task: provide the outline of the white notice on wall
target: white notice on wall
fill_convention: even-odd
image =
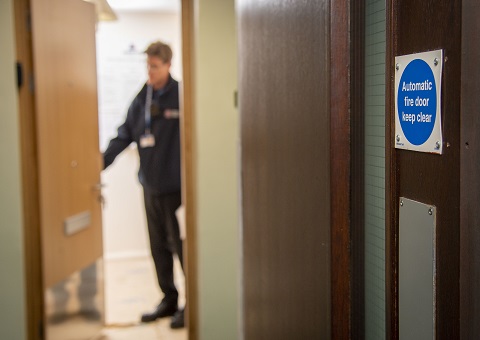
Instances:
[[[141,53],[134,53],[122,52],[121,54],[104,56],[99,62],[99,70],[98,79],[100,130],[100,147],[103,151],[107,147],[109,140],[116,135],[116,130],[120,124],[124,121],[130,103],[146,81],[146,61],[145,54]]]

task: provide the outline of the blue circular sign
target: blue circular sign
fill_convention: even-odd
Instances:
[[[424,60],[416,59],[410,62],[406,67],[401,77],[400,82],[398,87],[397,102],[399,120],[404,134],[407,140],[414,145],[421,145],[425,143],[432,133],[435,123],[437,108],[437,96],[436,85],[434,75],[429,65]]]

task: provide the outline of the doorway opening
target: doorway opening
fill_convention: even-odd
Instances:
[[[142,188],[137,179],[137,173],[139,165],[137,146],[132,144],[118,156],[113,164],[102,173],[102,194],[105,201],[103,209],[104,263],[105,271],[105,315],[106,333],[113,339],[118,332],[120,336],[139,336],[139,329],[135,329],[139,322],[142,313],[153,310],[162,298],[162,294],[158,287],[154,266],[150,251]],[[178,81],[182,81],[181,20],[180,0],[128,2],[116,0],[110,0],[109,4],[116,13],[117,21],[99,21],[97,28],[97,61],[100,149],[104,152],[110,139],[116,136],[118,126],[123,123],[129,105],[147,79],[146,55],[142,52],[151,42],[160,40],[170,45],[173,51],[171,74]],[[169,318],[144,326],[140,338],[158,339],[161,333],[161,339],[187,339],[187,330],[169,331]],[[177,258],[174,266],[176,286],[179,290],[179,306],[183,307],[185,303],[185,279]]]

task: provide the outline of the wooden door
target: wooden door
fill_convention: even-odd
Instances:
[[[348,122],[348,44],[347,13],[341,0],[331,5],[321,2],[292,2],[279,0],[263,1],[241,0],[238,4],[240,78],[239,95],[241,124],[243,280],[243,333],[245,339],[320,339],[341,338],[340,334],[349,332],[348,275],[344,275],[348,270],[345,240],[348,240],[348,185],[349,139]],[[330,32],[335,32],[335,45],[330,43]]]
[[[480,116],[480,70],[480,41],[477,36],[480,29],[480,22],[478,18],[480,14],[480,2],[473,0],[462,0],[462,61],[461,107],[460,118],[461,122],[460,135],[460,230],[460,339],[480,339],[480,324],[477,319],[480,312],[480,292],[477,285],[480,280],[480,230],[479,226],[480,216]]]
[[[100,193],[98,189],[102,162],[98,143],[97,92],[95,38],[96,17],[93,5],[80,0],[36,0],[31,2],[34,74],[35,85],[38,157],[39,163],[39,188],[43,278],[44,288],[46,289],[65,279],[73,273],[86,267],[102,256],[102,238]]]
[[[461,78],[461,44],[462,0],[442,0],[434,1],[396,0],[387,2],[387,129],[386,134],[387,168],[386,180],[387,194],[386,210],[387,232],[386,259],[387,283],[387,339],[401,339],[400,329],[405,325],[399,312],[399,303],[402,298],[399,294],[399,257],[400,197],[406,198],[436,207],[436,215],[434,243],[435,259],[432,263],[434,274],[432,287],[434,302],[432,308],[434,315],[432,322],[434,329],[435,339],[460,339],[459,283],[460,279],[460,150],[462,146],[460,142]],[[438,49],[443,49],[443,63],[441,108],[443,143],[443,155],[398,149],[394,147],[395,133],[395,101],[394,97],[395,57]]]

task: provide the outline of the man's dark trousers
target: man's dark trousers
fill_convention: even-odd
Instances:
[[[178,299],[178,292],[174,284],[173,263],[173,255],[177,254],[183,269],[183,251],[178,222],[175,213],[178,208],[181,204],[181,192],[160,195],[149,193],[144,189],[144,197],[151,251],[155,266],[159,285],[165,296],[164,300],[170,303],[177,303]]]

